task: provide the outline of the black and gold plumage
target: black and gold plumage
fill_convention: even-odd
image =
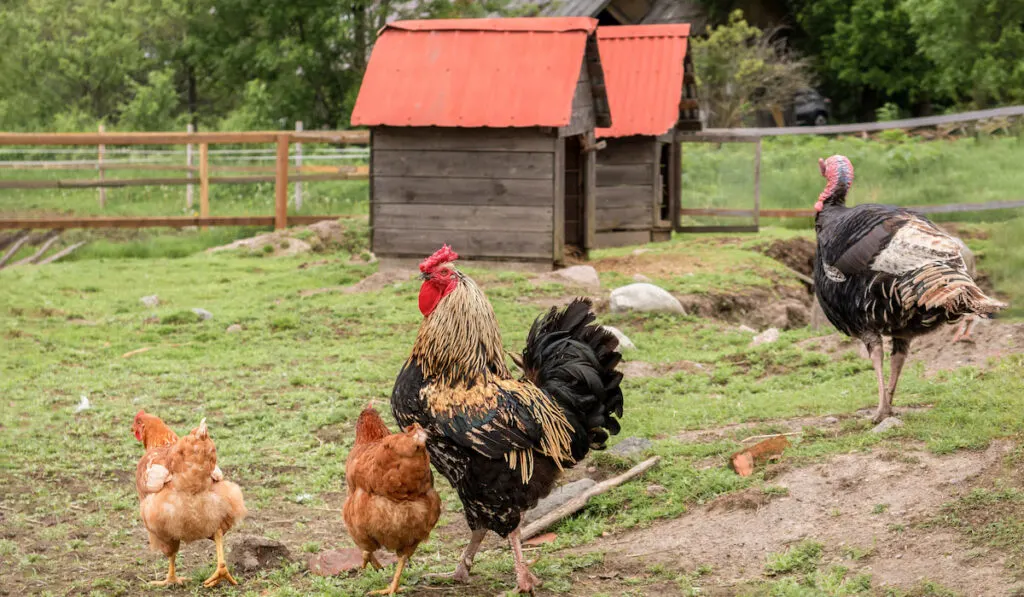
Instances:
[[[456,580],[467,580],[474,553],[488,530],[509,538],[515,557],[519,589],[531,592],[537,581],[522,562],[518,533],[521,515],[551,491],[560,472],[583,458],[589,450],[603,448],[609,435],[620,431],[616,417],[622,416],[623,396],[619,386],[622,376],[616,369],[621,357],[616,337],[596,324],[590,300],[576,299],[562,310],[552,309],[533,323],[522,356],[523,375],[516,378],[507,366],[497,321],[483,291],[469,278],[445,263],[424,274],[426,285],[439,285],[446,292],[439,301],[421,298],[421,306],[436,304],[425,316],[411,354],[397,378],[391,400],[393,415],[401,426],[419,423],[428,433],[427,445],[432,464],[458,491],[473,536],[455,571]]]
[[[833,156],[820,163],[822,173],[829,181],[818,201],[816,221],[817,246],[814,277],[815,292],[826,317],[839,330],[862,341],[866,346],[876,371],[879,389],[879,405],[874,418],[877,423],[891,414],[893,397],[912,339],[943,324],[956,322],[969,315],[991,315],[1007,305],[989,297],[976,285],[965,261],[961,243],[920,215],[906,209],[886,205],[866,204],[850,208],[845,205],[846,195],[853,182],[853,166],[844,156]],[[882,368],[882,336],[890,336],[893,341],[890,378],[885,384]]]

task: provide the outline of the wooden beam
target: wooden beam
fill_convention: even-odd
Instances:
[[[114,217],[24,218],[0,220],[0,229],[52,229],[99,228],[195,227],[200,226],[272,226],[275,222],[275,216],[213,216],[206,218],[183,216],[171,216],[169,217]],[[295,224],[308,224],[326,220],[351,219],[365,217],[347,215],[318,215],[292,216],[288,219]]]
[[[762,146],[760,136],[757,140],[755,147],[754,172],[754,224],[755,228],[759,228],[760,220],[761,176]]]
[[[101,182],[94,179],[70,180],[0,180],[0,189],[85,189],[102,187],[113,188],[140,186],[182,186],[196,183],[194,179],[180,178],[141,178],[139,179],[107,179]],[[367,180],[369,175],[365,172],[321,174],[298,175],[290,177],[291,181],[305,181],[309,182],[322,181]],[[246,184],[277,181],[274,175],[262,176],[214,177],[209,177],[209,184]]]
[[[284,135],[290,140],[312,143],[327,143],[361,145],[368,144],[369,132],[364,130],[357,131],[308,131],[304,132],[278,131],[181,133],[169,132],[95,133],[0,133],[0,145],[84,145],[93,146],[102,144],[109,145],[180,145],[192,143],[223,144],[248,144],[255,143],[268,144],[275,143],[280,136]]]
[[[685,233],[757,233],[758,229],[753,226],[688,226],[679,228],[678,232]]]
[[[209,178],[208,143],[201,143],[199,146],[199,168],[200,190],[200,217],[205,218],[209,217]]]
[[[281,230],[287,228],[288,213],[287,215],[288,203],[287,191],[288,181],[289,151],[290,143],[288,135],[280,135],[277,139],[277,143],[275,191],[275,230]]]

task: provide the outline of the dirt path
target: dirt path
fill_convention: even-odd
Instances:
[[[998,464],[1014,446],[1008,442],[995,442],[984,452],[963,452],[941,457],[920,450],[842,454],[823,464],[787,471],[772,480],[773,484],[788,489],[788,495],[769,496],[757,487],[725,496],[682,517],[600,541],[579,551],[605,551],[607,570],[635,570],[655,564],[690,571],[709,564],[714,572],[700,580],[706,594],[733,594],[732,587],[762,579],[765,557],[804,539],[824,543],[823,564],[839,563],[858,573],[872,574],[875,586],[896,586],[908,591],[926,579],[975,597],[1011,595],[1016,584],[1004,567],[1004,558],[995,552],[970,545],[954,530],[914,526],[933,518],[943,504],[968,491],[973,481]]]

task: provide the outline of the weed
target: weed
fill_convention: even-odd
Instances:
[[[765,573],[770,576],[794,573],[809,573],[814,571],[819,565],[823,549],[823,544],[813,541],[803,541],[790,547],[783,553],[770,554],[765,565]]]

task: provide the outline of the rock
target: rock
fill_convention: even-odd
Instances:
[[[243,327],[239,324],[232,324],[226,328],[226,333],[232,334],[235,333],[239,333],[243,331]]]
[[[757,334],[757,331],[753,328],[750,327],[746,325],[740,325],[738,329],[740,332]]]
[[[763,344],[772,343],[778,340],[780,336],[780,332],[778,328],[773,328],[768,329],[754,337],[751,342],[751,346],[758,346]]]
[[[878,424],[872,429],[872,433],[883,433],[892,429],[904,426],[902,420],[896,417],[888,417]]]
[[[160,304],[160,300],[158,295],[149,295],[141,298],[140,301],[143,305],[149,308],[154,308]]]
[[[665,487],[658,484],[651,484],[646,487],[646,492],[648,496],[654,496],[664,494],[668,491]]]
[[[232,570],[243,572],[249,572],[278,567],[290,561],[290,551],[280,542],[263,537],[250,535],[244,535],[237,538],[231,549],[229,560]]]
[[[557,270],[551,273],[549,277],[558,280],[577,286],[589,289],[600,289],[600,280],[597,272],[594,267],[587,265],[578,265]]]
[[[652,442],[644,438],[632,436],[624,439],[608,450],[608,453],[621,458],[628,458],[639,454],[652,447]]]
[[[638,274],[634,274],[633,279],[635,282],[646,283],[653,283],[652,279],[642,274],[636,273]]]
[[[345,244],[345,229],[338,220],[325,220],[314,223],[308,226],[308,230],[313,231],[324,246]]]
[[[572,499],[582,494],[589,489],[598,483],[592,479],[585,478],[577,481],[560,486],[555,489],[545,498],[541,499],[535,507],[524,514],[522,525],[526,526],[548,514],[567,502]]]
[[[74,411],[75,415],[91,408],[90,402],[86,395],[80,395],[80,402],[76,407]]]
[[[635,344],[620,330],[614,326],[602,325],[603,328],[614,335],[619,341],[619,348],[626,350],[635,350],[636,348]]]
[[[209,320],[213,318],[213,314],[205,309],[199,308],[193,308],[192,312],[198,316],[201,320],[205,321]]]
[[[610,307],[613,312],[637,311],[646,312],[669,312],[686,315],[680,301],[660,287],[647,283],[636,283],[618,288],[612,291],[610,299]]]
[[[531,546],[529,547],[537,546],[553,542],[557,539],[557,535],[552,532],[548,532],[533,537],[527,540],[522,542],[522,546]]]
[[[639,248],[632,251],[632,255],[640,255],[649,252],[649,249],[645,248]]]
[[[349,264],[358,265],[373,264],[379,261],[373,252],[366,251],[359,254],[353,254],[349,260]]]
[[[824,418],[823,421],[825,424],[832,425],[837,424],[839,421],[838,417],[830,416]]]
[[[321,576],[334,576],[347,573],[362,567],[362,551],[357,548],[344,548],[346,549],[329,550],[320,552],[311,556],[308,561],[308,569],[314,574]],[[382,566],[387,566],[398,561],[391,553],[381,550],[374,554]]]

